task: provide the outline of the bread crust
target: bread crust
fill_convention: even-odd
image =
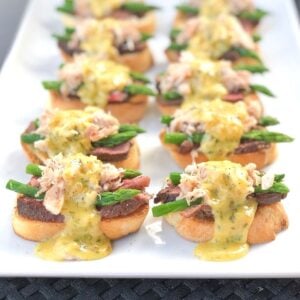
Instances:
[[[147,107],[148,97],[145,95],[137,95],[132,97],[128,101],[120,103],[110,103],[105,107],[105,111],[110,112],[114,116],[122,123],[136,123],[140,121],[144,117]],[[57,108],[62,110],[77,109],[84,109],[87,105],[82,102],[78,100],[72,100],[68,97],[64,97],[56,92],[50,91],[50,101],[49,105],[51,109]]]
[[[270,148],[248,153],[240,154],[231,154],[227,159],[233,162],[245,165],[249,163],[255,163],[258,169],[261,169],[269,165],[274,162],[277,156],[277,149],[276,144],[271,144]],[[191,155],[189,153],[183,154],[178,151],[178,146],[171,144],[167,144],[164,142],[165,130],[162,130],[160,134],[160,139],[162,144],[169,152],[171,156],[175,161],[181,168],[185,168],[185,167],[193,162]],[[199,153],[194,162],[199,163],[204,162],[208,160],[205,154]]]
[[[172,105],[164,104],[160,102],[158,97],[157,96],[156,102],[159,110],[162,115],[173,115],[178,108],[180,108],[181,105]],[[247,95],[246,95],[243,101],[247,104],[253,101],[257,101],[260,105],[261,109],[261,114],[263,111],[263,106],[259,98],[256,93],[252,93]]]
[[[249,229],[247,241],[250,244],[258,244],[273,241],[278,233],[288,228],[288,217],[281,202],[279,202],[268,205],[259,205],[256,212],[254,219]],[[185,217],[181,212],[176,212],[165,216],[166,221],[171,225],[174,226],[178,234],[188,240],[195,242],[205,242],[210,240],[213,238],[214,230],[214,221],[212,220],[199,219],[194,217]]]
[[[124,65],[128,66],[132,71],[141,72],[145,72],[150,69],[153,65],[153,57],[148,45],[142,51],[138,51],[136,52],[119,55],[117,56],[116,61],[117,62]],[[73,56],[69,54],[62,50],[60,50],[62,56],[65,62],[72,62],[74,58]]]
[[[64,223],[52,222],[45,222],[34,220],[29,219],[22,216],[18,214],[17,209],[15,209],[13,214],[13,218],[12,223],[14,231],[17,235],[24,239],[37,242],[41,242],[47,240],[60,232],[64,229],[65,225]],[[133,213],[127,216],[109,219],[101,219],[100,222],[100,229],[109,239],[114,240],[118,239],[135,232],[139,230],[145,219],[148,213],[149,207],[150,205],[146,204]]]
[[[112,164],[116,166],[117,167],[127,169],[139,169],[140,165],[140,152],[139,147],[135,139],[133,139],[132,142],[127,158],[123,160],[114,162],[109,162]],[[44,164],[46,160],[48,157],[46,154],[36,150],[31,145],[23,143],[21,143],[23,149],[27,157],[32,163],[39,164]]]

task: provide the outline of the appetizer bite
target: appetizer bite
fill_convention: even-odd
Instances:
[[[145,132],[139,126],[126,124],[120,125],[117,119],[100,109],[95,107],[88,107],[83,110],[73,110],[61,111],[57,110],[47,111],[38,119],[30,123],[27,129],[21,136],[21,144],[27,156],[31,162],[38,163],[45,163],[49,159],[59,154],[68,155],[79,153],[96,156],[100,161],[112,163],[118,167],[133,169],[138,169],[140,164],[140,157],[139,148],[135,138],[138,134]]]
[[[160,110],[163,114],[173,114],[177,108],[181,105],[186,98],[191,97],[199,100],[204,99],[208,100],[218,98],[220,98],[225,101],[232,102],[245,101],[246,103],[251,102],[259,102],[256,92],[260,92],[272,97],[272,92],[264,86],[250,83],[251,75],[249,71],[240,71],[234,70],[231,62],[223,60],[217,61],[196,58],[188,52],[184,52],[181,57],[180,62],[170,64],[165,72],[160,74],[156,79],[156,84],[158,92],[157,98],[157,103]]]
[[[130,25],[133,26],[140,31],[151,34],[154,33],[156,25],[156,20],[154,11],[158,9],[158,7],[144,3],[142,0],[111,0],[107,1],[99,0],[64,0],[64,4],[56,9],[65,14],[65,23],[72,23],[76,22],[76,19],[81,19],[90,18],[97,19],[112,18],[121,22],[122,26]]]
[[[149,185],[150,179],[136,171],[120,169],[110,164],[104,164],[95,157],[76,154],[65,157],[61,154],[46,161],[45,166],[33,165],[27,165],[27,173],[34,175],[26,185],[11,179],[7,184],[7,188],[18,193],[16,206],[13,217],[13,227],[16,234],[25,239],[40,242],[36,248],[35,253],[43,259],[60,261],[67,260],[90,260],[99,259],[110,254],[112,250],[110,240],[118,239],[139,230],[148,212],[148,202],[150,197],[144,190]]]
[[[228,15],[221,15],[212,19],[205,17],[194,18],[188,21],[182,29],[173,29],[171,32],[171,43],[166,52],[167,55],[170,61],[174,62],[179,60],[180,54],[183,50],[187,50],[191,52],[197,57],[208,58],[208,59],[217,60],[223,59],[232,61],[236,70],[246,70],[255,73],[262,73],[268,70],[262,63],[260,58],[257,52],[258,48],[253,39],[242,27],[235,17]]]
[[[253,34],[259,24],[262,20],[267,14],[267,12],[261,9],[255,7],[253,0],[190,0],[183,4],[176,6],[177,14],[174,23],[174,27],[183,27],[188,20],[198,15],[210,17],[214,17],[223,14],[231,14],[238,18],[245,30],[251,34]]]
[[[172,157],[179,166],[183,169],[194,161],[198,163],[209,160],[229,160],[245,165],[251,162],[255,163],[259,169],[271,164],[276,158],[276,143],[289,142],[294,140],[290,137],[280,133],[267,131],[266,126],[278,124],[277,120],[271,117],[259,117],[248,110],[244,102],[232,103],[226,102],[219,99],[209,101],[204,101],[201,103],[187,103],[172,116],[162,116],[162,123],[166,124],[167,128],[160,133],[160,138],[163,146],[168,150]]]
[[[282,181],[285,175],[276,175],[266,174],[257,170],[255,164],[242,165],[228,161],[212,162],[188,165],[183,173],[171,173],[164,188],[156,195],[155,202],[161,204],[152,208],[153,216],[157,217],[164,216],[167,222],[176,228],[177,233],[186,239],[199,243],[195,250],[194,254],[204,260],[223,261],[237,259],[246,255],[249,249],[249,245],[270,242],[276,238],[276,234],[288,227],[288,218],[280,201],[286,197],[289,189]]]
[[[152,66],[153,62],[152,56],[147,43],[147,39],[152,36],[141,33],[131,25],[122,25],[122,23],[109,19],[99,21],[92,19],[88,19],[77,23],[76,27],[67,27],[62,35],[54,35],[58,42],[59,49],[61,50],[62,55],[66,61],[71,61],[74,57],[76,55],[83,53],[88,56],[93,56],[100,59],[109,59],[128,66],[132,70],[142,72],[146,71]]]
[[[121,65],[109,60],[98,60],[90,57],[80,56],[73,61],[62,65],[59,71],[58,77],[58,81],[47,81],[43,82],[44,88],[50,91],[51,99],[50,107],[62,109],[82,109],[89,105],[100,107],[110,112],[122,123],[132,123],[140,121],[144,116],[147,106],[148,96],[154,96],[155,94],[146,84],[150,81],[142,74],[130,71],[128,67]]]

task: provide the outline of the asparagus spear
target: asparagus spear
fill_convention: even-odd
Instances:
[[[167,92],[163,94],[163,98],[168,101],[176,100],[181,99],[182,99],[182,95],[176,91],[171,91]]]
[[[57,11],[69,14],[74,14],[74,1],[72,0],[65,0],[64,4],[61,6],[57,7]]]
[[[238,54],[242,57],[247,57],[252,58],[260,62],[261,62],[261,60],[257,53],[256,52],[245,48],[239,47],[234,47],[233,50],[237,52],[238,52]]]
[[[172,28],[171,32],[170,33],[170,39],[173,41],[175,41],[178,35],[179,35],[182,30],[177,28]]]
[[[144,85],[139,85],[133,84],[131,85],[127,85],[124,90],[127,93],[131,95],[144,95],[155,96],[156,94],[152,89]]]
[[[136,170],[127,169],[125,170],[123,175],[125,179],[131,179],[141,175],[142,173]]]
[[[260,141],[263,141],[271,143],[277,143],[292,142],[294,139],[286,135],[281,133],[273,132],[262,130],[253,130],[244,134],[242,138],[245,139]]]
[[[243,12],[239,14],[239,18],[252,21],[254,22],[258,22],[268,14],[267,12],[261,9],[255,9],[257,10],[249,11],[243,11]]]
[[[264,66],[265,65],[259,64],[257,65],[238,65],[233,68],[236,70],[243,70],[248,71],[252,73],[264,73],[269,71],[269,69]]]
[[[258,123],[258,125],[264,126],[265,127],[279,124],[279,122],[276,118],[269,116],[265,116],[261,117]]]
[[[169,176],[170,179],[173,185],[177,186],[180,182],[181,178],[181,173],[177,172],[171,172]]]
[[[28,164],[26,168],[26,173],[29,174],[30,174],[34,176],[41,177],[42,175],[42,170],[40,166],[35,164]]]
[[[61,81],[43,81],[42,84],[45,89],[49,90],[60,91],[60,90],[62,83]]]
[[[137,125],[135,124],[123,124],[121,125],[120,125],[119,129],[119,133],[131,131],[135,131],[137,133],[145,133],[146,131]]]
[[[176,6],[176,9],[180,12],[184,14],[191,15],[195,15],[199,14],[199,9],[190,5],[186,4],[184,4]]]
[[[256,43],[261,41],[262,39],[261,35],[257,34],[259,33],[254,33],[252,36],[254,42],[256,42]]]
[[[168,50],[180,52],[186,49],[187,49],[188,45],[189,44],[183,44],[171,43],[167,49]]]
[[[122,144],[128,141],[137,136],[138,133],[135,131],[125,131],[127,132],[122,132],[105,138],[93,143],[93,146],[96,147],[114,147],[118,145]]]
[[[126,201],[131,199],[135,196],[141,193],[141,191],[136,189],[120,189],[114,192],[105,192],[97,196],[96,202],[96,206],[107,206],[112,205]]]
[[[156,6],[150,5],[144,4],[146,3],[136,2],[127,2],[122,5],[122,9],[126,10],[134,14],[141,15],[142,15],[151,11],[156,10],[159,8]]]
[[[159,205],[152,208],[152,213],[154,217],[159,217],[168,214],[172,212],[176,212],[181,211],[189,207],[189,206],[186,200],[184,199],[179,199],[181,200],[177,200]],[[193,205],[201,204],[202,200],[203,199],[198,199],[192,202]]]
[[[161,122],[162,124],[166,124],[168,127],[174,118],[173,117],[168,115],[165,115],[161,117]]]
[[[70,27],[66,27],[64,33],[62,35],[58,34],[53,34],[52,36],[59,41],[65,42],[69,42],[72,36],[75,31],[75,29]]]
[[[256,187],[255,189],[255,193],[276,193],[285,194],[289,192],[289,188],[283,183],[281,182],[277,182],[275,181],[272,186],[268,189],[266,190],[262,190],[261,186]]]
[[[137,72],[132,72],[134,71],[130,72],[130,76],[133,77],[131,78],[137,81],[139,81],[146,84],[151,82],[150,81],[144,74]]]
[[[6,188],[10,190],[24,195],[30,197],[35,198],[41,200],[44,198],[44,194],[37,195],[39,191],[39,189],[35,187],[25,184],[19,182],[14,180],[9,180],[7,183]]]
[[[146,42],[147,41],[153,37],[154,36],[148,33],[143,33],[142,31],[141,36],[141,40],[142,42]]]
[[[42,140],[45,138],[45,137],[39,134],[34,133],[30,133],[26,134],[26,133],[21,135],[21,142],[27,144],[32,144],[37,141]]]
[[[266,87],[262,85],[255,84],[251,84],[253,85],[250,85],[251,90],[254,91],[259,92],[271,97],[275,97],[273,93]]]
[[[171,133],[166,133],[164,139],[165,143],[173,144],[178,145],[182,144],[185,140],[188,140],[189,136],[186,134],[178,132],[175,132]]]

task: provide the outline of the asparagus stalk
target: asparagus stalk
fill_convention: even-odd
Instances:
[[[255,84],[251,84],[253,85],[250,85],[251,90],[254,91],[259,92],[266,95],[271,97],[275,97],[273,93],[266,87],[262,85]]]
[[[144,4],[146,3],[136,2],[127,2],[122,5],[122,9],[126,10],[134,14],[141,15],[142,15],[151,11],[156,10],[159,8],[156,6],[150,5]]]
[[[119,133],[131,131],[135,131],[137,133],[145,133],[146,131],[137,125],[135,124],[123,124],[121,125],[120,125],[119,129]]]
[[[126,201],[131,199],[135,196],[141,193],[141,191],[136,189],[120,189],[114,192],[105,192],[97,196],[96,202],[96,206],[107,206],[112,205]]]
[[[165,115],[161,117],[161,123],[167,125],[168,127],[174,118],[173,117],[168,115]]]
[[[177,172],[171,172],[169,176],[170,179],[173,185],[177,186],[180,182],[181,178],[181,173]]]
[[[269,14],[265,11],[261,9],[255,9],[257,10],[249,11],[244,11],[238,15],[239,17],[239,18],[255,22],[258,22],[265,17],[265,16]]]
[[[252,36],[254,42],[256,42],[256,43],[261,41],[262,39],[261,35],[257,34],[259,33],[254,33]]]
[[[176,6],[177,11],[178,11],[184,14],[191,15],[195,15],[199,14],[199,9],[190,5],[186,4],[184,4]]]
[[[176,100],[181,99],[182,99],[182,95],[176,91],[171,91],[167,92],[163,94],[163,98],[168,101]]]
[[[58,34],[53,34],[52,36],[59,41],[65,42],[69,42],[70,41],[72,36],[75,31],[75,29],[70,27],[66,27],[64,33],[62,35]]]
[[[278,118],[277,120],[276,118],[269,116],[265,116],[261,117],[258,123],[258,125],[266,127],[269,126],[271,126],[279,124]]]
[[[19,182],[14,180],[9,180],[7,183],[6,188],[10,190],[29,197],[35,198],[41,200],[44,198],[44,194],[42,194],[38,195],[39,189],[35,187],[25,184]]]
[[[62,83],[61,81],[43,81],[42,84],[45,89],[49,90],[60,91],[60,90]]]
[[[64,4],[61,6],[57,7],[57,11],[68,14],[74,14],[75,9],[74,8],[74,1],[72,0],[65,0]]]
[[[126,169],[124,172],[123,177],[126,179],[131,179],[141,175],[142,173],[136,170]]]
[[[41,177],[42,175],[42,170],[40,166],[35,164],[28,164],[26,168],[26,173],[34,176]]]
[[[122,144],[128,141],[137,136],[138,133],[135,131],[125,131],[127,132],[122,132],[105,138],[93,143],[93,146],[96,147],[114,147],[118,145]]]
[[[146,84],[151,82],[150,81],[144,74],[137,72],[132,72],[134,71],[130,72],[130,77],[131,75],[132,79]]]
[[[242,57],[247,57],[252,58],[258,61],[259,62],[261,62],[261,59],[256,52],[245,48],[239,47],[234,47],[233,50],[234,50]]]
[[[240,71],[238,70],[243,70],[248,71],[252,73],[259,73],[261,74],[269,71],[269,69],[265,67],[265,66],[261,64],[255,65],[240,65],[242,64],[235,66],[234,69]]]
[[[183,51],[183,50],[187,49],[188,45],[189,44],[179,44],[172,42],[174,43],[171,43],[167,49],[168,50],[179,52]]]
[[[170,33],[170,39],[173,41],[175,41],[177,37],[181,32],[183,30],[176,28],[172,28],[171,32]]]
[[[21,135],[21,142],[27,144],[32,144],[37,141],[42,140],[45,138],[45,137],[39,134],[33,133],[26,133]]]
[[[262,130],[253,130],[244,134],[242,138],[245,139],[260,141],[263,141],[271,143],[277,143],[292,142],[294,139],[286,135],[281,133],[273,132]]]
[[[131,85],[127,85],[124,90],[127,93],[131,95],[144,95],[155,96],[156,94],[152,89],[144,85],[139,85],[133,84]]]
[[[150,35],[152,34],[142,32],[141,35],[141,40],[142,42],[146,42],[147,41],[153,37],[153,35]]]

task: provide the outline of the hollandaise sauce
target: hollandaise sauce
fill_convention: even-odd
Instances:
[[[120,0],[98,1],[100,0],[90,0],[90,4],[91,10],[96,17],[101,18],[112,12],[114,10],[120,8],[120,7],[124,1]]]
[[[40,257],[47,260],[61,261],[66,260],[93,260],[102,258],[110,254],[112,250],[111,244],[108,238],[104,236],[100,229],[100,217],[95,208],[95,202],[97,195],[97,189],[101,175],[101,163],[94,157],[89,157],[79,154],[65,159],[64,180],[65,182],[64,201],[62,212],[65,218],[65,226],[62,231],[52,238],[39,244],[36,248],[36,254]]]
[[[247,178],[247,170],[238,164],[227,161],[222,162],[207,162],[208,175],[202,186],[209,192],[209,199],[207,203],[211,206],[214,217],[214,235],[212,240],[198,245],[195,250],[195,255],[205,260],[214,261],[225,261],[237,259],[243,257],[248,253],[249,247],[247,240],[248,232],[255,215],[258,203],[254,200],[248,200],[247,195],[251,192],[251,187]]]
[[[196,97],[187,98],[183,106],[183,109],[188,109],[192,107],[190,118],[195,122],[198,122],[204,124],[205,134],[202,140],[201,145],[199,150],[207,156],[209,160],[224,160],[239,144],[242,136],[245,130],[244,124],[246,123],[249,116],[245,104],[241,102],[234,104],[228,103],[219,99],[208,101],[202,101],[200,104]]]

